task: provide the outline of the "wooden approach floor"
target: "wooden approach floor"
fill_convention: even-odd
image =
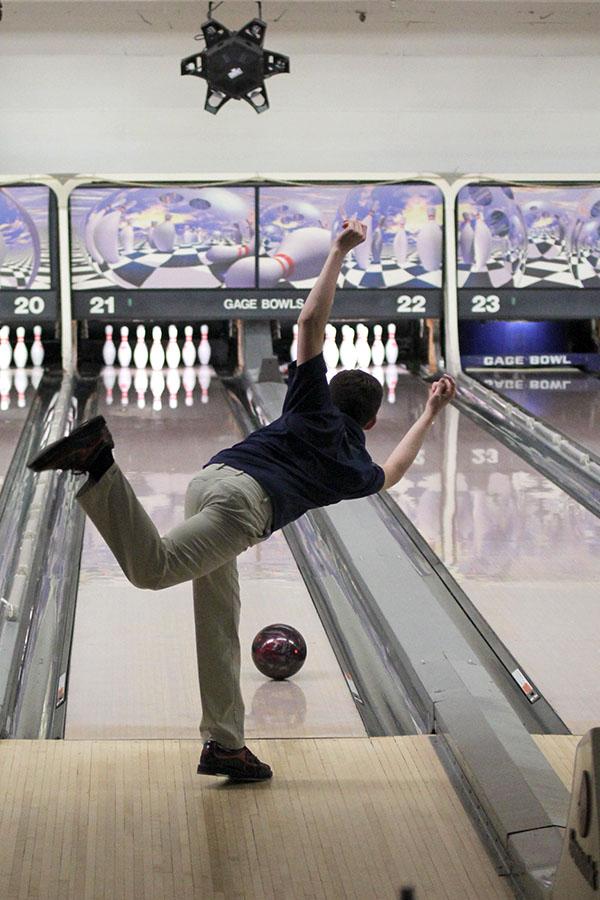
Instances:
[[[231,786],[223,779],[196,776],[199,741],[179,740],[127,741],[0,741],[0,896],[5,900],[28,898],[89,900],[207,898],[323,898],[398,899],[401,885],[414,885],[417,900],[511,898],[509,883],[498,876],[437,757],[431,737],[276,740],[254,740],[251,747],[274,766],[275,778],[267,784]]]
[[[171,898],[336,898],[398,898],[401,885],[414,885],[417,900],[512,897],[508,882],[497,875],[435,753],[433,737],[273,740],[253,741],[254,750],[273,765],[276,777],[267,784],[231,786],[224,780],[196,776],[199,742],[186,740],[122,741],[0,741],[0,897],[4,900],[26,898],[164,900]],[[534,738],[569,788],[578,737],[546,736]]]

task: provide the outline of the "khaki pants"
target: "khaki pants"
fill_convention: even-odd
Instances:
[[[193,580],[193,590],[198,670],[203,714],[200,729],[203,740],[213,738],[225,747],[238,748],[244,745],[244,707],[240,686],[240,653],[239,634],[240,599],[236,556],[268,537],[272,516],[271,502],[261,486],[248,475],[228,466],[211,464],[190,481],[185,498],[185,521],[161,537],[116,463],[105,474],[99,482],[85,484],[78,494],[78,500],[112,551],[127,578],[137,587],[158,590],[189,580]]]

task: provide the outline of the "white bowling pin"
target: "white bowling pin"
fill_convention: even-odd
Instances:
[[[193,393],[196,382],[196,374],[194,368],[188,366],[184,369],[183,376],[183,385],[185,393],[185,405],[189,407],[193,405]],[[194,360],[195,358],[195,351],[194,353]]]
[[[41,340],[42,330],[41,326],[35,325],[33,329],[34,339],[30,353],[31,357],[31,361],[34,367],[40,367],[43,363],[45,353],[43,345]]]
[[[307,227],[286,234],[277,251],[273,256],[259,257],[259,283],[262,288],[274,287],[282,278],[291,281],[304,281],[318,276],[329,254],[331,246],[331,235],[329,230],[313,227]],[[227,287],[248,287],[254,284],[256,260],[254,256],[249,256],[233,263],[224,275],[224,281]]]
[[[459,243],[460,253],[463,263],[471,266],[473,262],[473,252],[474,232],[469,217],[465,216],[460,227]]]
[[[405,221],[403,216],[399,223],[399,228],[394,239],[393,246],[393,252],[399,267],[403,267],[406,265],[408,257],[408,241],[405,226]]]
[[[487,264],[490,254],[492,239],[491,231],[485,222],[482,215],[478,214],[474,230],[473,244],[474,258],[473,272],[483,272],[487,271]]]
[[[206,260],[210,263],[216,263],[223,264],[229,262],[233,263],[237,260],[248,256],[251,248],[247,245],[221,245],[217,244],[210,247],[206,254]]]
[[[181,353],[177,341],[177,328],[173,323],[168,329],[169,339],[166,352],[166,361],[169,369],[176,369],[179,365],[181,358]]]
[[[34,367],[31,372],[31,383],[34,389],[37,390],[43,376],[44,372],[43,368],[41,367]]]
[[[122,326],[120,330],[120,342],[117,355],[119,364],[122,367],[129,367],[132,357],[132,351],[128,341],[129,329],[127,326]]]
[[[13,361],[16,368],[26,368],[28,357],[28,351],[24,341],[25,333],[25,328],[22,326],[18,326],[16,330],[17,341],[14,348],[13,355]]]
[[[201,390],[201,401],[204,405],[209,402],[209,395],[208,393],[211,381],[211,369],[207,366],[201,366],[199,371],[198,378]]]
[[[364,324],[359,324],[356,329],[357,335],[356,345],[355,345],[358,367],[362,369],[368,369],[371,362],[371,350],[368,341],[368,329]]]
[[[175,367],[170,367],[167,373],[166,382],[167,389],[169,396],[169,407],[174,410],[178,405],[178,400],[177,396],[181,385],[181,378],[178,369]]]
[[[175,245],[175,227],[170,219],[170,215],[167,214],[165,221],[154,228],[153,239],[157,250],[161,252],[172,252]]]
[[[134,251],[134,229],[130,222],[126,222],[122,229],[123,252],[128,255]]]
[[[129,367],[121,366],[118,376],[118,384],[121,395],[121,405],[124,407],[128,406],[129,400],[129,391],[132,381],[131,369]]]
[[[366,239],[352,250],[358,268],[365,270],[368,269],[371,260],[372,228],[373,217],[370,213],[362,220],[362,224],[366,225]]]
[[[396,390],[398,379],[398,371],[396,366],[392,364],[388,364],[386,368],[385,375],[386,384],[388,389],[387,399],[389,403],[396,403]]]
[[[113,366],[116,359],[116,349],[113,340],[113,326],[108,324],[105,328],[105,341],[102,352],[102,355],[105,366]]]
[[[26,404],[26,399],[25,395],[27,390],[28,380],[27,374],[23,368],[18,368],[14,374],[14,385],[17,392],[17,404],[19,408],[25,408]]]
[[[150,388],[153,398],[153,411],[160,411],[162,408],[162,402],[161,398],[165,388],[165,379],[161,368],[153,371],[150,380]]]
[[[347,325],[343,325],[342,330],[343,339],[340,348],[340,361],[343,367],[347,369],[352,369],[356,366],[357,358],[356,350],[354,342],[354,329]]]
[[[7,411],[10,407],[10,394],[12,379],[12,375],[8,368],[2,368],[0,371],[0,411]]]
[[[192,231],[189,226],[185,225],[183,233],[183,244],[187,246],[191,245],[192,241]]]
[[[323,349],[323,356],[328,370],[329,369],[334,369],[337,367],[339,360],[339,351],[336,342],[336,329],[332,324],[327,324],[325,328],[325,339]]]
[[[208,337],[209,328],[207,324],[203,324],[200,329],[201,333],[201,340],[198,349],[198,360],[202,366],[206,366],[209,364],[211,356],[211,349]]]
[[[152,345],[150,351],[150,366],[155,372],[163,369],[165,361],[165,354],[161,343],[162,333],[160,326],[154,326],[152,330]]]
[[[106,393],[105,401],[107,405],[112,405],[113,401],[113,391],[116,380],[116,371],[112,365],[104,368],[102,372],[102,378]]]
[[[375,367],[379,367],[382,366],[385,359],[385,350],[382,338],[382,334],[383,330],[381,325],[377,324],[374,327],[374,341],[371,349],[372,357],[372,362]]]
[[[134,364],[137,369],[145,369],[148,363],[148,349],[145,340],[145,326],[140,324],[136,329],[136,343],[133,355]]]
[[[290,362],[296,361],[297,357],[298,333],[298,325],[294,323],[293,328],[293,339],[289,349],[290,357]]]
[[[421,264],[427,272],[433,272],[440,268],[442,263],[443,241],[442,230],[440,226],[435,220],[435,208],[430,208],[428,214],[428,222],[422,227],[417,236],[417,250]]]
[[[112,264],[116,263],[120,259],[119,242],[119,230],[121,219],[121,211],[113,211],[101,217],[94,228],[93,239],[97,252],[100,257],[100,261]]]
[[[189,325],[184,328],[185,340],[182,352],[182,360],[185,367],[189,367],[194,366],[196,359],[196,351],[193,342],[193,327]]]
[[[383,244],[383,230],[379,223],[373,231],[371,247],[372,263],[381,263],[381,255]]]
[[[387,363],[393,365],[397,362],[398,356],[398,347],[396,339],[396,324],[388,324],[388,338],[385,347],[385,356]]]
[[[149,379],[145,367],[143,368],[138,368],[134,377],[134,386],[137,396],[137,405],[139,409],[144,409],[146,404],[145,395],[148,388]]]
[[[10,334],[9,326],[2,326],[0,329],[0,370],[4,370],[9,368],[12,360],[12,349],[9,340],[9,332]]]

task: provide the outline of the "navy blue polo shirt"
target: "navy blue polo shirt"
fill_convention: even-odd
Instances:
[[[321,354],[300,365],[290,364],[288,386],[281,416],[267,426],[260,428],[232,447],[216,454],[206,465],[221,463],[245,472],[256,480],[270,497],[273,508],[272,531],[278,529],[299,517],[308,510],[336,503],[344,499],[356,499],[378,492],[383,486],[385,477],[383,469],[374,463],[366,449],[364,431],[354,420],[339,410],[332,402],[323,358]]]

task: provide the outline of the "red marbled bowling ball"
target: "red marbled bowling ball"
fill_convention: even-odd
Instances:
[[[305,661],[307,653],[306,643],[299,631],[288,625],[279,623],[267,626],[259,631],[252,642],[252,658],[259,671],[266,676],[275,680],[283,680],[296,674],[302,667]]]

